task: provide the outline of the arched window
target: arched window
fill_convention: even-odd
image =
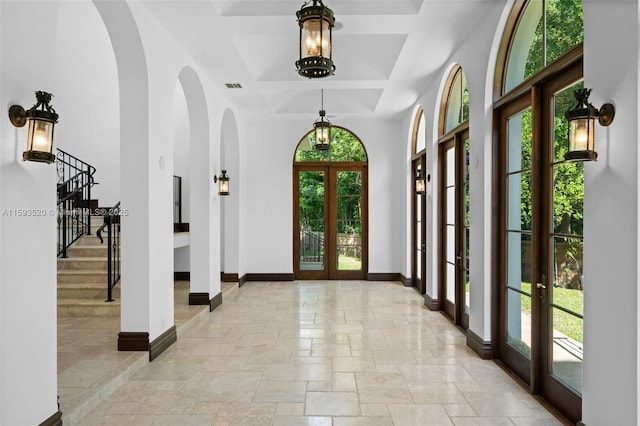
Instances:
[[[459,65],[455,65],[448,76],[440,110],[438,150],[439,174],[439,240],[440,252],[438,258],[438,293],[440,308],[452,318],[455,324],[468,329],[470,306],[469,257],[469,228],[470,207],[468,166],[469,162],[469,92],[465,73]]]
[[[493,320],[498,324],[497,347],[501,360],[527,383],[573,422],[581,420],[583,299],[582,292],[583,279],[582,258],[584,241],[582,224],[584,184],[583,163],[571,163],[564,160],[567,144],[567,123],[563,114],[574,106],[574,91],[582,87],[582,43],[583,37],[582,2],[575,0],[518,0],[514,6],[505,31],[496,68],[496,91],[497,160],[495,167],[497,213],[494,224],[498,237],[494,252],[496,256],[498,307]]]
[[[444,119],[444,124],[441,128],[439,133],[443,134],[448,132],[469,119],[469,98],[467,80],[465,74],[460,66],[456,66],[450,75],[448,83],[449,92],[447,97],[443,98],[446,102],[444,106],[445,112],[442,116]]]
[[[362,143],[358,137],[347,129],[337,126],[331,126],[331,139],[328,150],[318,150],[314,148],[315,144],[315,131],[309,131],[299,142],[295,152],[294,162],[367,162],[367,153]]]
[[[423,109],[420,107],[417,111],[414,120],[414,126],[412,136],[412,155],[420,152],[426,148],[426,139],[425,118]]]
[[[582,2],[575,0],[537,0],[525,2],[519,0],[513,10],[517,12],[512,15],[512,20],[517,19],[514,31],[507,50],[508,55],[504,77],[502,94],[507,93],[521,83],[527,80],[558,59],[574,47],[583,42]]]

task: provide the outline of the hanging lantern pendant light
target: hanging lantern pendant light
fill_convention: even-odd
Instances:
[[[305,3],[300,10],[296,12],[300,29],[299,44],[299,60],[295,62],[298,73],[302,76],[310,78],[320,78],[332,75],[335,70],[335,66],[332,60],[332,29],[335,24],[335,18],[332,10],[326,7],[322,0],[312,0],[312,4]]]
[[[331,136],[331,123],[325,119],[326,113],[324,109],[323,102],[323,89],[321,89],[321,108],[319,112],[319,118],[313,123],[315,134],[315,143],[314,148],[319,151],[326,151],[329,149]]]

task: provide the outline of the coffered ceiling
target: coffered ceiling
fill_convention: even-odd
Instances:
[[[335,76],[310,80],[298,75],[294,66],[298,55],[298,26],[295,13],[303,5],[300,0],[260,1],[238,0],[153,0],[143,2],[144,8],[166,28],[194,59],[237,108],[251,114],[315,116],[320,107],[320,89],[324,89],[324,104],[329,117],[362,116],[381,118],[401,118],[426,89],[431,78],[438,77],[451,60],[451,54],[468,36],[476,21],[501,9],[505,0],[326,0],[325,4],[335,12],[336,24],[333,34],[334,45],[333,58],[336,67]],[[239,83],[243,88],[226,88],[225,83]]]

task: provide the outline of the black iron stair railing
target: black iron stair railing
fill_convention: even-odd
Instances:
[[[95,232],[102,245],[104,241],[102,234],[106,229],[107,235],[107,302],[113,302],[113,289],[120,280],[121,276],[120,253],[120,201],[111,209],[107,209],[104,215],[104,224]]]
[[[58,148],[56,163],[58,178],[57,190],[58,230],[58,257],[67,257],[66,249],[82,235],[91,233],[91,187],[96,184],[93,176],[96,170],[93,166]]]

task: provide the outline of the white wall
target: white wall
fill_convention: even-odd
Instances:
[[[54,93],[53,104],[60,116],[59,124],[56,128],[56,142],[55,146],[96,167],[95,180],[99,184],[92,188],[92,199],[98,199],[100,208],[112,206],[120,200],[120,132],[118,108],[118,79],[114,53],[105,26],[95,8],[91,2],[70,2],[64,1],[59,3],[58,30],[54,40],[57,54],[55,72],[55,77],[60,87],[66,89]],[[23,27],[21,33],[30,31]],[[47,69],[41,62],[40,67]]]
[[[189,119],[186,100],[184,91],[179,81],[176,81],[174,94],[173,113],[173,142],[174,164],[173,174],[181,177],[182,189],[182,200],[181,219],[183,223],[189,223],[190,213],[190,173],[189,168],[190,164],[190,146],[191,138],[189,126]],[[190,271],[190,247],[187,246],[174,249],[174,271],[179,272],[186,272]]]
[[[585,275],[584,306],[584,363],[583,420],[586,425],[625,425],[638,424],[638,326],[638,55],[638,2],[585,1],[584,6],[585,35],[584,72],[585,87],[593,89],[590,100],[597,108],[607,101],[616,105],[616,118],[609,128],[596,128],[596,147],[599,161],[585,165],[584,263]]]
[[[30,2],[0,2],[0,60],[2,67],[0,78],[0,102],[4,110],[0,124],[0,208],[4,212],[0,217],[1,240],[0,277],[0,359],[0,424],[17,426],[39,424],[57,412],[56,252],[56,208],[56,165],[21,161],[26,139],[26,127],[16,130],[9,121],[6,113],[10,105],[17,103],[28,109],[35,104],[34,90],[43,90],[58,94],[67,93],[52,71],[57,67],[56,35],[58,28],[59,11],[57,2],[48,2],[35,5]],[[28,217],[18,215],[20,211],[32,211],[38,216]],[[23,22],[30,22],[33,27],[24,28]],[[36,51],[38,55],[26,54]]]
[[[254,118],[249,120],[245,129],[247,136],[241,143],[245,146],[242,161],[244,185],[241,189],[246,192],[246,220],[242,222],[241,229],[245,229],[246,247],[242,252],[246,259],[246,273],[293,273],[292,240],[293,225],[292,186],[293,154],[298,141],[311,129],[313,117],[303,120],[292,120],[276,119],[267,121]],[[402,271],[404,259],[401,251],[394,249],[401,240],[404,230],[403,209],[397,207],[404,203],[403,192],[399,189],[404,187],[404,175],[401,171],[406,160],[404,156],[404,139],[400,121],[371,122],[351,119],[334,123],[350,130],[360,138],[366,148],[369,158],[369,273],[396,273]]]

